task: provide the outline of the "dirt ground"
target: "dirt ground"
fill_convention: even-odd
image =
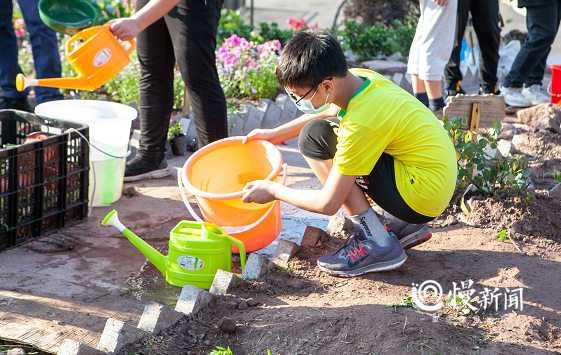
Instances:
[[[517,149],[531,160],[530,168],[537,191],[530,192],[530,200],[526,202],[525,196],[485,198],[474,202],[472,215],[466,216],[456,205],[458,198],[453,199],[445,214],[429,224],[433,235],[430,241],[407,251],[408,259],[402,267],[392,271],[365,275],[349,279],[332,277],[317,269],[316,261],[322,255],[336,250],[344,244],[344,237],[333,237],[327,242],[301,252],[292,259],[287,269],[275,268],[259,282],[246,281],[229,295],[217,298],[209,307],[198,314],[187,318],[161,334],[125,348],[120,354],[209,354],[218,346],[231,349],[234,354],[290,354],[561,354],[561,202],[546,195],[555,184],[553,166],[561,167],[561,136],[546,132],[527,134],[527,140]],[[434,313],[411,308],[410,296],[428,279],[442,286],[443,302],[460,289],[471,293],[473,310],[468,313],[468,305],[456,310],[447,303]],[[161,277],[148,262],[138,274],[127,281],[134,290],[129,296],[149,299],[151,285],[161,285]],[[223,317],[230,317],[236,325],[235,331],[229,335],[216,326]],[[502,242],[494,236],[504,229],[512,229],[516,238]],[[168,285],[171,302],[180,289]],[[439,301],[433,299],[425,303],[434,304]]]

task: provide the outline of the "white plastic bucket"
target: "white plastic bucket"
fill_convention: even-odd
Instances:
[[[40,104],[35,109],[35,114],[46,117],[85,124],[89,125],[89,140],[92,145],[109,154],[120,157],[126,156],[129,150],[129,143],[131,122],[137,117],[137,111],[132,107],[114,102],[91,100],[61,100]],[[126,158],[113,158],[90,146],[89,197],[94,206],[111,204],[121,198]]]

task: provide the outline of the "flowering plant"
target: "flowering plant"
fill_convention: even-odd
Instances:
[[[287,21],[293,33],[294,32],[298,32],[304,30],[310,29],[314,30],[318,29],[317,24],[309,25],[305,24],[307,23],[301,18],[296,19],[292,18],[288,18]]]
[[[249,97],[253,99],[259,99],[265,97],[272,97],[278,88],[278,84],[274,72],[281,45],[278,40],[268,41],[262,44],[256,44],[252,41],[248,42],[245,38],[241,38],[234,34],[225,40],[224,43],[218,51],[216,61],[220,81],[226,97],[232,97],[236,98]]]

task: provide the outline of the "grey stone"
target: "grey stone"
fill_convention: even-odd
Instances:
[[[246,135],[255,129],[257,129],[261,128],[261,125],[263,121],[264,116],[264,112],[261,111],[261,110],[254,106],[252,106],[249,111],[248,117],[243,129],[243,135]]]
[[[401,83],[404,77],[404,74],[400,73],[397,73],[393,75],[392,80],[396,85],[401,86]]]
[[[109,318],[107,321],[99,342],[97,349],[105,352],[114,353],[126,345],[137,341],[149,335],[149,333],[135,327],[113,318]]]
[[[272,264],[270,260],[256,253],[252,253],[247,260],[246,264],[241,276],[242,279],[248,279],[255,280],[259,278],[266,273],[267,273]]]
[[[410,74],[405,74],[405,75],[400,84],[400,87],[404,89],[406,91],[411,94],[413,94],[413,90],[411,82],[411,78]]]
[[[230,132],[229,136],[233,137],[234,136],[243,136],[244,134],[243,128],[245,124],[245,122],[241,116],[239,115],[235,117],[233,124],[233,126]]]
[[[236,322],[230,318],[228,317],[223,317],[217,324],[217,325],[222,331],[230,334],[234,332],[236,328]]]
[[[398,73],[405,74],[407,71],[407,64],[397,61],[374,60],[370,61],[362,62],[362,66],[383,75],[392,75]]]
[[[251,298],[247,300],[247,302],[248,306],[253,307],[254,307],[260,304],[260,301],[259,301],[255,299]]]
[[[342,236],[346,236],[350,235],[355,232],[354,225],[351,220],[341,215],[337,214],[331,217],[327,227],[327,234],[333,237]]]
[[[516,150],[512,143],[512,141],[502,139],[502,140],[499,141],[497,145],[497,149],[498,149],[500,154],[504,157],[508,156],[510,153],[514,153]]]
[[[269,106],[273,104],[273,101],[269,99],[261,99],[256,107],[257,109],[265,114]]]
[[[57,355],[106,355],[107,353],[70,339],[65,339],[62,343]]]
[[[280,118],[282,113],[282,109],[272,101],[267,99],[264,99],[260,101],[268,100],[268,105],[266,110],[264,116],[261,126],[261,128],[266,129],[277,128],[280,124]]]
[[[182,134],[187,135],[189,128],[192,122],[194,123],[191,119],[181,118],[180,118],[179,122],[181,126],[181,133],[184,133]]]
[[[189,120],[190,120],[190,124],[188,126],[186,134],[185,134],[187,138],[187,141],[191,141],[192,139],[197,138],[196,126],[194,121],[194,117],[190,117]]]
[[[315,248],[319,241],[325,242],[329,240],[329,235],[324,231],[322,229],[310,226],[307,226],[302,239],[301,246],[304,248]]]
[[[534,127],[534,131],[541,129],[551,129],[547,126],[549,122],[553,122],[558,128],[561,123],[561,108],[558,104],[544,103],[528,108],[517,111],[517,115],[521,123],[530,127]],[[542,123],[538,125],[536,130],[536,125],[541,119]]]
[[[22,348],[13,348],[9,350],[8,351],[6,355],[26,355],[26,353],[24,349]]]
[[[238,305],[238,309],[241,310],[245,310],[249,308],[249,306],[247,302],[248,301],[243,301]]]
[[[512,144],[516,150],[518,146],[525,141],[526,137],[521,135],[514,135],[512,139]]]
[[[242,281],[238,276],[230,272],[219,269],[215,276],[212,284],[209,291],[210,293],[215,295],[228,294]]]
[[[172,159],[173,157],[173,152],[170,141],[168,139],[165,144],[166,154],[166,158],[168,159]]]
[[[388,56],[387,59],[390,61],[400,61],[404,58],[403,54],[399,51]]]
[[[275,102],[281,109],[284,109],[286,103],[290,101],[287,94],[279,94],[276,99]]]
[[[549,191],[549,196],[561,200],[561,183],[559,183],[553,188]]]
[[[291,241],[283,240],[285,239],[280,239],[275,250],[273,257],[271,261],[279,266],[284,267],[288,267],[288,261],[297,253],[303,249],[297,244]]]
[[[280,119],[280,124],[282,125],[287,123],[295,119],[298,112],[300,112],[294,103],[289,99],[285,103]]]
[[[168,328],[185,316],[185,315],[161,304],[153,303],[145,306],[144,311],[137,327],[148,332],[157,334],[163,330]]]
[[[493,149],[491,146],[487,145],[484,150],[484,153],[489,157],[492,159],[495,159],[499,157],[500,156],[500,152],[498,149],[498,147]]]
[[[534,126],[534,132],[540,131],[541,132],[546,130],[549,131],[556,133],[561,134],[561,128],[554,119],[554,118],[547,116],[541,116],[536,122]]]
[[[186,314],[194,314],[198,313],[201,309],[207,306],[215,297],[207,291],[191,285],[187,284],[183,286],[183,287],[175,309],[177,311]]]

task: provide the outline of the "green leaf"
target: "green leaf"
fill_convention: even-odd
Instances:
[[[482,139],[479,140],[478,144],[480,149],[484,149],[487,146],[488,142],[488,141],[482,138]]]
[[[452,124],[449,122],[445,122],[443,126],[446,131],[450,131],[452,128]]]
[[[513,173],[509,173],[507,176],[507,180],[510,182],[512,182],[514,179],[514,175]]]
[[[502,230],[502,231],[498,233],[498,234],[493,237],[497,238],[500,238],[506,236],[506,230]]]

